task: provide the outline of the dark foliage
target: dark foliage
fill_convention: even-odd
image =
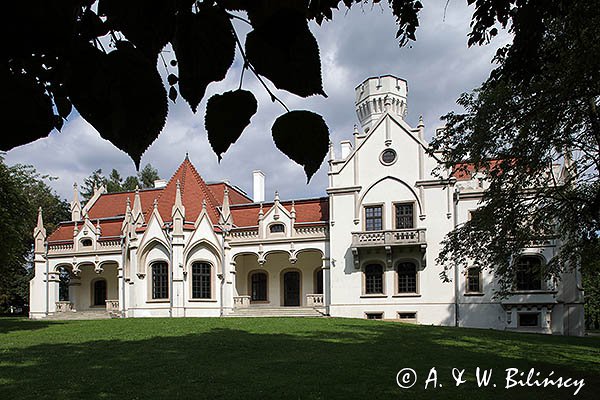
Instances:
[[[319,168],[328,150],[329,142],[329,131],[325,122],[321,116],[312,112],[303,110],[291,111],[278,117],[274,123],[272,129],[272,135],[277,148],[298,164],[303,165],[308,181]]]
[[[334,10],[341,6],[350,7],[365,0],[165,0],[160,2],[107,0],[28,0],[8,2],[3,12],[2,23],[9,38],[7,45],[8,63],[4,72],[9,84],[8,131],[20,133],[19,137],[5,135],[0,140],[0,149],[7,150],[46,136],[53,128],[60,129],[74,106],[80,114],[97,129],[100,135],[131,156],[137,167],[142,154],[158,135],[164,126],[167,113],[167,92],[164,88],[156,67],[158,58],[164,47],[171,43],[177,59],[171,61],[171,67],[178,67],[177,75],[167,70],[169,86],[168,97],[174,103],[181,94],[195,112],[209,84],[223,79],[234,61],[236,41],[244,59],[244,68],[270,79],[277,87],[304,97],[316,94],[325,95],[322,85],[320,59],[317,43],[306,22],[313,19],[319,24],[332,19]],[[398,37],[401,46],[414,39],[421,3],[411,0],[388,0],[399,25]],[[237,14],[246,12],[253,28],[247,38],[247,55],[231,24],[231,18],[242,18]],[[247,116],[233,114],[229,117],[235,126],[245,126]],[[109,47],[102,46],[110,39]]]
[[[230,145],[234,143],[241,135],[246,126],[250,125],[250,120],[257,110],[258,104],[254,96],[251,92],[244,90],[237,90],[223,93],[222,95],[217,94],[211,97],[207,103],[205,122],[205,126],[210,144],[217,155],[220,162],[222,153],[226,152]],[[233,113],[238,114],[238,119],[230,119]]]
[[[208,6],[203,4],[195,14],[190,11],[182,12],[177,15],[177,26],[173,40],[173,47],[178,61],[179,75],[179,91],[181,95],[188,103],[195,113],[209,83],[222,80],[233,62],[235,55],[235,40],[232,26],[229,17],[222,8]]]

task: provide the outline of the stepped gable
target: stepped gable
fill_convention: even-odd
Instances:
[[[193,222],[197,219],[202,209],[203,200],[206,200],[207,212],[213,224],[217,224],[219,219],[219,213],[217,207],[221,204],[216,199],[213,193],[199,174],[187,156],[166,185],[157,197],[158,206],[158,210],[164,222],[168,222],[172,220],[172,209],[175,202],[177,183],[179,181],[183,206],[185,207],[185,220]],[[148,221],[153,209],[153,199],[147,207],[144,217]]]

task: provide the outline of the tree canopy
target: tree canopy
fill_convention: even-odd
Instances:
[[[106,192],[110,193],[135,190],[137,188],[145,189],[154,187],[154,181],[160,179],[158,170],[148,163],[135,175],[129,176],[123,179],[119,171],[113,168],[107,178],[103,174],[102,169],[98,169],[94,171],[86,178],[81,186],[80,194],[85,202],[93,196],[95,190],[102,186],[106,187]]]
[[[28,283],[31,271],[29,263],[32,252],[33,238],[33,230],[35,226],[38,207],[42,207],[44,212],[43,216],[45,229],[51,233],[57,226],[59,222],[68,219],[70,215],[68,204],[63,200],[49,187],[47,182],[53,178],[38,174],[33,167],[19,164],[9,167],[4,163],[4,159],[0,155],[0,223],[0,312],[5,312],[9,306],[22,306],[27,303],[28,295]]]
[[[431,144],[431,152],[441,152],[447,168],[465,167],[467,161],[485,173],[489,188],[484,195],[481,207],[471,220],[448,234],[438,261],[448,269],[470,265],[484,269],[493,269],[500,278],[500,293],[511,290],[515,273],[515,257],[534,240],[557,239],[557,252],[545,267],[544,275],[548,278],[558,278],[561,272],[581,265],[584,275],[590,270],[597,270],[600,257],[600,243],[598,237],[600,230],[600,137],[600,10],[597,4],[583,0],[565,0],[550,2],[524,2],[519,13],[510,12],[512,19],[511,31],[515,34],[513,43],[499,50],[495,59],[498,64],[486,82],[472,93],[463,94],[457,102],[465,108],[466,113],[450,113],[445,116],[446,129],[438,133]]]
[[[274,101],[280,102],[287,113],[278,118],[277,130],[273,134],[277,147],[293,160],[303,165],[309,181],[326,155],[329,138],[328,127],[317,113],[303,110],[287,118],[289,110],[266,85],[264,79],[270,80],[276,88],[304,97],[326,94],[322,86],[320,54],[318,44],[308,27],[308,21],[322,22],[333,18],[333,10],[342,5],[349,7],[365,0],[167,0],[152,2],[141,0],[29,0],[7,3],[2,23],[10,40],[7,46],[8,60],[4,72],[8,79],[8,124],[21,134],[0,138],[0,149],[7,150],[45,136],[54,128],[60,130],[73,107],[107,140],[130,155],[138,168],[141,156],[165,126],[169,97],[174,103],[181,96],[195,113],[209,83],[222,80],[231,67],[237,50],[244,61],[239,87],[235,90],[213,96],[208,103],[205,126],[209,140],[218,157],[237,140],[257,110],[258,104],[252,92],[241,89],[245,69],[254,74]],[[401,46],[414,39],[421,2],[413,0],[387,0],[398,24],[397,36]],[[234,18],[249,24],[252,29],[244,39],[239,37],[232,23]],[[302,121],[314,131],[299,131],[292,121]],[[315,144],[308,153],[293,144],[298,142]],[[168,65],[162,52],[165,46],[172,46]],[[164,87],[157,65],[168,78],[169,90]],[[230,113],[232,105],[244,112]]]

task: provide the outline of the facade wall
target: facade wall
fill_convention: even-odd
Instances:
[[[504,299],[494,298],[495,282],[492,271],[482,271],[480,293],[466,293],[466,271],[448,271],[449,283],[440,279],[441,268],[435,264],[443,239],[454,227],[469,220],[472,211],[477,209],[486,183],[477,179],[459,182],[441,170],[443,180],[432,172],[438,165],[437,158],[425,154],[424,125],[421,121],[415,129],[405,122],[407,88],[404,81],[388,76],[368,80],[357,88],[357,108],[362,127],[354,133],[353,141],[344,145],[343,157],[336,157],[333,148],[329,158],[329,213],[328,230],[309,236],[298,236],[295,212],[280,205],[278,193],[266,213],[260,212],[257,225],[250,227],[256,233],[224,238],[208,217],[205,207],[196,221],[186,221],[179,191],[179,203],[173,206],[173,222],[167,230],[156,208],[143,225],[137,223],[124,234],[126,254],[89,253],[75,261],[72,254],[52,258],[47,262],[36,249],[35,277],[31,282],[31,317],[39,318],[55,312],[58,298],[58,265],[81,269],[72,289],[75,309],[82,310],[90,309],[92,281],[105,276],[108,284],[107,298],[119,300],[120,310],[128,317],[194,317],[226,315],[234,311],[236,299],[250,295],[249,275],[253,271],[265,271],[268,275],[268,302],[249,306],[283,307],[283,272],[295,270],[301,273],[300,306],[307,306],[307,295],[315,293],[315,271],[323,267],[323,295],[326,311],[333,317],[365,318],[369,314],[380,313],[384,319],[400,320],[399,314],[416,316],[410,323],[518,330],[519,313],[535,312],[540,314],[540,326],[526,330],[559,334],[583,334],[583,295],[577,271],[565,273],[560,282],[546,282],[543,290],[532,293],[519,293]],[[413,227],[405,230],[424,232],[423,240],[375,244],[357,243],[358,234],[368,233],[365,216],[365,206],[380,205],[382,209],[382,232],[397,233],[395,203],[413,204]],[[192,299],[192,266],[195,261],[211,264],[211,298]],[[152,264],[165,261],[169,269],[169,299],[152,299]],[[403,262],[412,262],[417,266],[416,292],[399,293],[397,266]],[[371,294],[365,290],[365,269],[372,263],[383,268],[383,293]],[[552,258],[559,241],[554,241],[524,250],[523,254],[536,255],[546,261]],[[93,232],[94,226],[88,219],[75,238],[75,251],[82,237],[92,239],[94,251],[100,249]],[[284,232],[270,233],[269,226],[275,223],[284,224]],[[392,162],[383,159],[384,151],[396,152]],[[96,272],[94,265],[105,265],[101,273]]]

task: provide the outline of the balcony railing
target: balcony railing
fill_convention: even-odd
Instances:
[[[425,228],[420,228],[416,229],[404,229],[380,231],[370,231],[356,232],[352,233],[352,247],[367,247],[390,246],[416,245],[418,244],[426,244],[426,233]]]
[[[323,294],[307,294],[306,297],[307,302],[307,306],[312,307],[323,307],[324,305],[324,298]]]

